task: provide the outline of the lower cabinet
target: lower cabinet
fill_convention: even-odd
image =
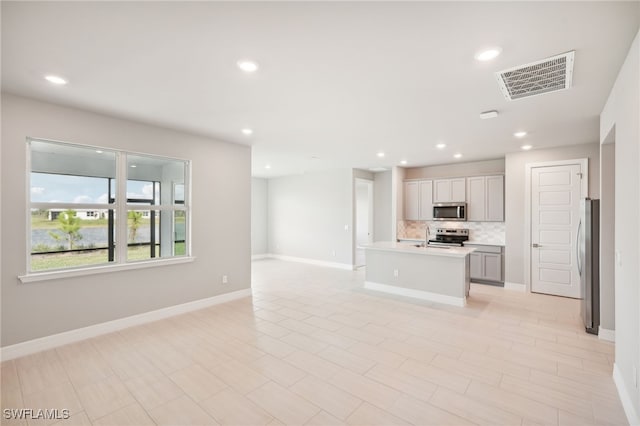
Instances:
[[[471,279],[496,282],[503,282],[503,273],[502,250],[502,246],[471,245],[465,244],[466,247],[471,247],[476,249],[476,251],[470,254],[470,275]]]

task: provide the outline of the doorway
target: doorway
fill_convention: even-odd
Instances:
[[[365,266],[366,262],[365,255],[365,251],[362,246],[373,243],[373,215],[374,211],[373,202],[373,182],[370,180],[357,178],[355,185],[356,226],[355,245],[355,258],[354,263],[355,267],[360,267]]]
[[[580,203],[587,193],[587,159],[527,164],[527,211],[526,215],[527,237],[525,249],[530,291],[534,292],[574,298],[582,298],[582,291],[578,266],[578,242],[581,223],[580,218]]]

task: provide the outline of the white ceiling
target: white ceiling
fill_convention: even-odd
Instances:
[[[258,2],[139,2],[2,2],[2,86],[9,92],[212,136],[222,140],[253,145],[253,176],[278,176],[325,168],[394,166],[403,158],[412,166],[497,158],[527,142],[537,148],[595,142],[598,138],[598,116],[640,23],[640,2],[355,2],[351,3],[319,2],[276,3]],[[503,99],[493,73],[571,50],[576,50],[572,89],[511,102]],[[503,53],[488,64],[475,61],[474,54],[484,46],[501,45]],[[245,75],[235,65],[244,57],[257,61],[261,67],[255,75]],[[70,80],[67,86],[55,87],[43,79],[44,74],[57,74]],[[479,120],[479,112],[494,109],[501,113],[497,119]],[[530,132],[523,142],[512,137],[517,129]],[[247,138],[239,130],[250,126],[255,133]],[[434,147],[439,140],[449,145],[441,152]],[[454,151],[463,153],[462,160],[453,160]],[[382,160],[375,155],[381,149],[387,154]]]

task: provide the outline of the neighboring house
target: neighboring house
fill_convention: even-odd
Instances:
[[[79,209],[73,209],[76,213],[77,217],[84,220],[96,220],[100,218],[107,218],[107,210],[101,210]],[[57,219],[61,212],[68,210],[66,209],[48,209],[48,220],[52,221]]]
[[[107,218],[107,214],[108,210],[104,209],[95,210],[87,209],[73,209],[76,213],[77,217],[84,220],[95,220],[101,218]],[[68,209],[48,209],[48,220],[52,221],[57,219],[60,213],[65,211]],[[150,211],[145,209],[142,213],[142,218],[150,218]]]

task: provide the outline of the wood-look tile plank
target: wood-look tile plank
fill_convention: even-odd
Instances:
[[[273,382],[269,382],[248,394],[247,397],[271,415],[286,424],[293,424],[297,425],[305,423],[318,413],[321,409],[283,387]]]
[[[93,420],[97,419],[124,407],[135,403],[135,400],[122,382],[114,375],[109,378],[89,384],[77,389],[79,399],[88,417]]]
[[[324,381],[313,376],[308,376],[291,386],[290,390],[339,419],[344,420],[362,403],[362,400]]]
[[[250,426],[265,425],[272,421],[273,417],[246,397],[229,388],[219,392],[200,403],[204,410],[216,420],[220,425],[237,425]]]
[[[469,421],[477,424],[490,426],[495,425],[519,425],[522,420],[519,416],[513,414],[494,406],[476,400],[465,395],[459,394],[441,387],[434,393],[429,402],[433,405],[463,418]]]
[[[138,404],[134,403],[93,421],[93,425],[98,426],[152,426],[157,424],[149,417],[147,412]]]
[[[186,426],[202,426],[209,425],[214,426],[219,424],[210,416],[197,404],[191,399],[184,394],[183,396],[168,402],[149,411],[149,414],[155,423],[160,426],[164,425],[171,426],[177,425]]]
[[[317,354],[318,356],[356,373],[363,374],[375,365],[375,362],[354,354],[350,352],[333,346],[329,346]]]
[[[513,393],[505,390],[478,382],[472,382],[466,392],[467,396],[480,402],[485,403],[523,417],[535,420],[545,424],[557,425],[558,421],[558,409],[550,406]]]
[[[177,386],[181,388],[183,392],[197,402],[207,398],[227,387],[227,385],[201,366],[197,364],[193,364],[183,369],[175,371],[168,376]]]
[[[355,426],[393,426],[397,425],[399,426],[410,425],[410,423],[395,416],[386,411],[368,403],[363,403],[347,420],[347,424]]]
[[[394,368],[387,367],[383,365],[377,365],[368,371],[365,376],[391,387],[399,391],[425,401],[430,399],[437,387],[435,384]]]

